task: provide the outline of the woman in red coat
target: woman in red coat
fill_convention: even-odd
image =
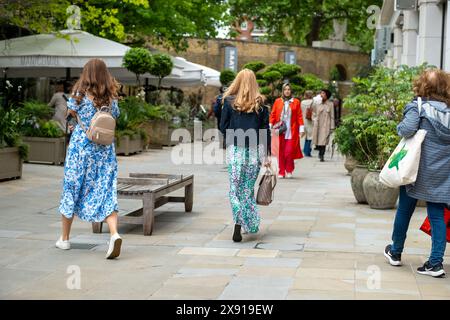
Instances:
[[[279,138],[279,150],[278,154],[279,170],[279,178],[285,178],[283,177],[291,178],[294,170],[294,160],[304,158],[300,146],[300,134],[304,135],[304,124],[300,101],[292,96],[291,88],[289,84],[284,84],[282,88],[282,96],[276,100],[273,106],[270,117],[270,124],[274,134],[273,135],[275,139]],[[281,125],[284,121],[285,126]]]

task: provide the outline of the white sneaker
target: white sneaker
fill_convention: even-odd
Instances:
[[[70,247],[70,242],[67,240],[62,240],[62,235],[57,241],[55,245],[58,248],[64,250],[69,250],[71,246]]]
[[[109,244],[109,247],[106,255],[106,259],[113,259],[119,256],[120,254],[122,239],[118,233],[117,233],[112,236],[111,237]]]
[[[287,173],[286,176],[287,179],[292,179],[293,178],[293,174],[291,173]]]
[[[286,177],[282,175],[278,175],[278,178],[282,179]]]

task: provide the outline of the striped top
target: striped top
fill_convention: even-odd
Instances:
[[[416,98],[412,102],[407,104],[404,110],[404,118],[397,128],[398,134],[403,137],[408,138],[414,135],[419,128],[428,131],[422,145],[421,156],[417,178],[415,183],[406,186],[408,195],[419,200],[424,200],[428,202],[450,204],[450,108],[445,103],[437,101],[423,99],[420,117]]]

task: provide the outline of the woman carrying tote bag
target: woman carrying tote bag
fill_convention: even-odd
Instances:
[[[265,166],[270,166],[270,149],[269,114],[268,108],[263,105],[263,97],[260,93],[255,75],[250,69],[244,69],[237,74],[235,79],[224,94],[221,118],[220,129],[226,138],[226,151],[230,186],[229,197],[235,225],[233,237],[233,241],[238,242],[242,240],[241,230],[242,226],[245,232],[254,233],[259,231],[260,218],[254,193],[254,187],[260,170],[260,166],[263,161]]]
[[[431,224],[432,234],[432,247],[429,259],[423,266],[417,269],[417,273],[437,277],[445,275],[443,267],[443,258],[446,246],[446,225],[444,219],[444,211],[446,204],[450,202],[450,76],[443,71],[436,69],[429,69],[424,71],[414,83],[414,94],[421,97],[422,103],[420,114],[416,97],[411,103],[406,105],[404,112],[404,118],[397,128],[399,135],[405,138],[413,137],[419,129],[423,129],[427,132],[422,144],[419,166],[415,183],[400,187],[399,205],[396,213],[392,237],[393,242],[386,247],[384,254],[390,264],[396,266],[400,266],[402,253],[410,220],[415,209],[418,199],[425,200],[427,204],[427,213]]]

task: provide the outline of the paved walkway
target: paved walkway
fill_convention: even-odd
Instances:
[[[171,204],[158,208],[153,236],[142,236],[142,228],[125,225],[119,227],[124,239],[122,255],[115,261],[104,260],[108,234],[92,234],[90,224],[75,219],[71,237],[73,249],[68,251],[57,250],[53,245],[60,232],[60,218],[57,210],[61,189],[63,167],[25,163],[22,180],[0,183],[0,299],[300,299],[450,299],[450,278],[438,279],[417,275],[414,270],[425,261],[430,247],[430,238],[417,230],[425,215],[424,209],[420,208],[413,217],[404,255],[404,267],[394,268],[385,262],[382,252],[390,237],[394,210],[371,210],[368,206],[356,205],[341,157],[321,164],[314,157],[298,161],[294,180],[280,180],[276,190],[276,200],[270,207],[262,207],[262,229],[256,236],[244,236],[243,243],[232,243],[231,238],[233,225],[227,196],[228,182],[224,165],[175,165],[170,161],[171,149],[153,150],[129,157],[119,157],[119,176],[127,176],[129,172],[195,173],[194,209],[192,213],[184,213],[182,204]],[[138,201],[120,201],[121,210],[126,210],[138,206]],[[450,257],[446,256],[445,269],[450,272]]]

